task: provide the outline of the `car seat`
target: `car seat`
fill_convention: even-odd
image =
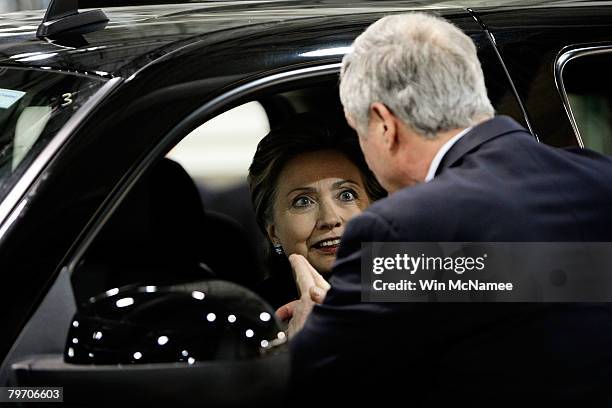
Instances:
[[[78,302],[109,289],[135,283],[149,285],[163,285],[214,278],[228,280],[251,288],[260,276],[254,252],[244,231],[238,223],[228,217],[204,210],[198,191],[192,179],[179,164],[165,157],[139,179],[100,232],[73,276],[72,280]]]

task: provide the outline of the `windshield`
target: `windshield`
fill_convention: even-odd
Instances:
[[[6,68],[0,67],[0,200],[1,202],[32,161],[76,111],[81,106],[106,82],[92,78],[41,70]]]

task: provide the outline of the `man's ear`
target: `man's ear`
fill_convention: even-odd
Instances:
[[[382,132],[383,138],[382,140],[385,146],[390,150],[396,150],[399,143],[397,120],[396,116],[383,104],[375,101],[370,107],[370,119],[375,127],[376,132]]]

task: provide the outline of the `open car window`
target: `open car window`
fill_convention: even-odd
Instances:
[[[265,276],[265,240],[257,226],[251,204],[247,181],[248,170],[258,143],[270,130],[269,118],[263,105],[257,101],[252,101],[228,110],[203,123],[187,135],[139,180],[101,231],[72,278],[78,303],[106,291],[132,284],[159,285],[210,279],[224,279],[252,288]],[[230,255],[238,247],[244,255],[238,259]]]

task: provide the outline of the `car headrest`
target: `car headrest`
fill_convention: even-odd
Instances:
[[[101,290],[133,283],[152,283],[161,284],[189,280],[200,280],[211,276],[201,264],[203,209],[198,191],[191,178],[179,164],[169,159],[163,159],[142,176],[121,203],[95,239],[73,281],[78,294],[77,283],[83,285],[89,296],[95,295]]]
[[[242,285],[251,288],[260,280],[261,272],[255,249],[249,239],[245,228],[227,215],[207,210],[204,214],[203,232],[207,238],[205,244],[207,248],[205,262],[215,273],[217,278],[231,281]]]
[[[136,283],[161,285],[213,278],[229,280],[251,288],[259,277],[255,255],[244,230],[237,222],[224,215],[205,211],[196,185],[181,165],[165,157],[139,179],[95,239],[83,263],[73,278],[77,297],[82,300],[108,289]]]

